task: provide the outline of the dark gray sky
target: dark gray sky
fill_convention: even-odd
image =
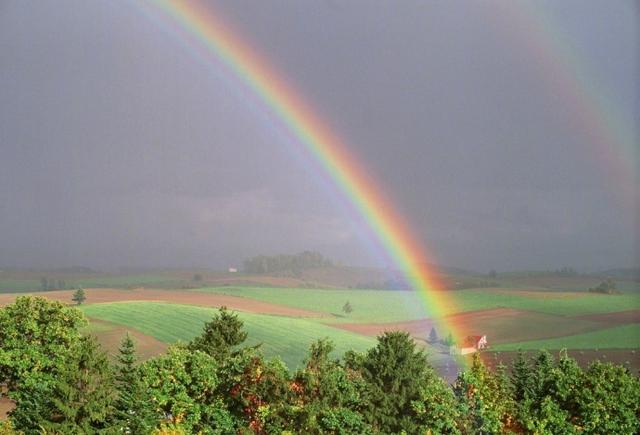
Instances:
[[[0,265],[24,267],[90,266],[99,268],[181,266],[225,267],[251,255],[315,249],[351,265],[370,265],[378,262],[364,231],[312,163],[269,122],[260,105],[251,104],[240,82],[220,69],[197,60],[176,37],[142,14],[133,1],[37,0],[0,1]],[[633,222],[638,205],[618,194],[626,180],[601,163],[595,148],[611,147],[611,153],[630,159],[610,144],[595,144],[576,123],[576,106],[557,90],[502,4],[489,2],[235,0],[210,3],[256,50],[264,55],[343,139],[422,237],[439,263],[484,271],[571,266],[583,270],[634,265],[639,234]],[[607,99],[627,128],[637,119],[638,6],[632,2],[572,1],[535,3],[556,28],[544,37],[562,37],[582,66],[578,70]]]

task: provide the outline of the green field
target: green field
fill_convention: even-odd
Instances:
[[[555,349],[627,349],[640,348],[640,324],[630,324],[586,333],[551,339],[527,341],[518,343],[509,343],[492,346],[491,350],[502,351],[522,350]]]
[[[351,349],[363,351],[375,345],[375,339],[340,330],[310,320],[249,313],[238,313],[240,318],[245,322],[245,328],[249,334],[248,345],[264,343],[262,348],[266,356],[280,356],[290,368],[298,367],[305,356],[311,342],[317,339],[327,337],[332,339],[336,347],[335,355],[339,356]],[[184,305],[150,302],[129,302],[88,305],[81,308],[88,317],[103,320],[133,328],[167,343],[190,340],[201,332],[204,323],[210,320],[217,310],[210,308],[206,308]]]
[[[425,317],[426,312],[423,301],[416,293],[405,291],[365,290],[333,290],[237,287],[222,287],[196,290],[233,295],[336,315],[339,321],[348,322],[388,322],[410,320]],[[587,293],[529,292],[501,289],[468,289],[448,293],[456,305],[440,315],[495,308],[511,308],[558,315],[574,316],[627,310],[640,306],[640,294],[636,293],[619,295],[603,295]],[[347,300],[355,309],[350,315],[346,316],[340,310]]]
[[[336,316],[337,321],[346,322],[350,321],[359,322],[388,322],[423,318],[425,314],[423,304],[415,292],[401,291],[369,290],[336,290],[314,289],[234,287],[200,289],[196,291],[212,292],[237,296],[329,314]],[[353,312],[347,316],[342,311],[342,307],[348,300],[353,307]]]
[[[67,288],[74,288],[78,287],[91,288],[121,288],[141,286],[154,287],[178,287],[182,281],[175,277],[167,275],[155,274],[141,274],[137,275],[126,275],[82,276],[63,276],[59,278],[65,281]],[[41,291],[42,284],[40,278],[31,279],[2,278],[0,281],[0,293],[12,293],[36,291]],[[59,277],[52,276],[48,276],[56,282]],[[47,273],[42,273],[42,277],[47,277]]]

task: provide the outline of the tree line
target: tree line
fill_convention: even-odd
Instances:
[[[309,251],[305,251],[300,253],[291,255],[284,254],[269,256],[262,255],[249,258],[243,261],[243,271],[247,273],[256,274],[287,275],[296,275],[305,270],[309,269],[334,266],[332,261],[317,252]]]
[[[376,346],[365,352],[349,352],[341,359],[331,358],[332,342],[323,339],[311,344],[303,367],[291,373],[279,358],[265,359],[258,346],[245,346],[247,335],[238,316],[222,307],[192,341],[171,346],[166,354],[141,362],[137,359],[134,342],[128,335],[123,338],[116,361],[112,363],[93,337],[80,333],[87,322],[80,310],[38,297],[22,297],[0,310],[0,381],[16,405],[8,420],[0,425],[0,434],[35,433],[58,434],[295,434],[422,434],[426,433],[463,434],[524,433],[549,434],[632,434],[640,431],[640,380],[622,366],[596,361],[584,370],[564,352],[557,361],[546,351],[529,360],[521,354],[509,369],[503,365],[495,372],[487,370],[477,353],[470,368],[449,385],[439,377],[415,342],[405,332],[387,332],[378,337]]]

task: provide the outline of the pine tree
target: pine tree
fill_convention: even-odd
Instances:
[[[233,347],[241,344],[247,339],[247,332],[243,330],[244,322],[239,319],[237,315],[228,311],[226,307],[221,307],[219,311],[210,322],[205,324],[202,334],[191,341],[188,346],[190,350],[199,350],[215,358],[216,360],[221,361],[230,356],[237,354],[237,352],[233,351]]]
[[[116,406],[117,410],[116,421],[123,432],[132,434],[147,433],[157,425],[158,419],[154,411],[152,402],[140,380],[140,376],[136,365],[135,344],[128,332],[123,339],[119,348],[118,363],[116,378],[119,394]]]
[[[343,306],[342,310],[345,314],[349,315],[352,311],[353,313],[353,308],[349,301],[347,301]]]
[[[530,396],[532,391],[532,383],[531,385],[532,377],[531,368],[525,357],[523,352],[519,351],[517,356],[512,365],[512,372],[511,379],[514,389],[514,398],[518,403],[523,401],[525,398]]]
[[[437,332],[433,326],[430,331],[428,341],[431,343],[436,343],[438,340],[438,336]]]
[[[36,376],[20,388],[26,388],[24,400],[18,400],[16,408],[11,416],[18,428],[29,433],[94,433],[107,428],[113,414],[116,396],[111,369],[106,354],[100,350],[98,343],[94,337],[83,337],[67,361],[59,368],[51,382],[39,382]]]
[[[81,305],[86,299],[85,290],[81,287],[79,287],[74,293],[72,299],[77,305]]]

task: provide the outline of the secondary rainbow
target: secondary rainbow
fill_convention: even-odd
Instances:
[[[508,1],[500,4],[498,8],[490,10],[491,17],[503,31],[508,32],[508,37],[523,46],[532,58],[531,69],[539,72],[550,94],[560,97],[559,110],[568,110],[571,115],[571,127],[582,137],[589,152],[585,153],[598,162],[613,182],[612,189],[623,205],[629,207],[633,214],[640,200],[640,191],[637,187],[640,161],[640,148],[634,127],[633,114],[624,113],[618,105],[614,104],[609,94],[574,48],[568,39],[563,28],[556,23],[551,12],[547,10],[541,2],[523,1],[518,2]]]
[[[254,51],[217,16],[210,7],[193,0],[155,0],[148,3],[161,9],[191,39],[187,45],[200,44],[199,52],[204,49],[234,73],[266,106],[281,122],[296,139],[320,164],[369,226],[388,255],[401,270],[412,287],[421,296],[428,316],[440,318],[455,309],[450,293],[442,291],[438,278],[439,273],[431,265],[430,256],[420,244],[405,222],[350,153],[342,140],[323,123],[310,109],[295,90],[284,81],[267,62]],[[460,336],[454,325],[440,323],[441,327],[452,333],[454,337]]]

